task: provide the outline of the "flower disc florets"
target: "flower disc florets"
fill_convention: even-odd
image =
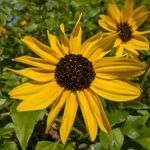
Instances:
[[[56,66],[55,75],[56,80],[59,85],[64,88],[69,90],[74,91],[80,90],[88,88],[93,80],[94,80],[95,76],[95,71],[94,71],[92,63],[86,58],[81,55],[70,54],[60,59]]]
[[[123,42],[125,42],[131,39],[132,37],[132,33],[131,26],[126,23],[122,23],[117,26],[118,30],[118,33],[120,30],[119,36]]]

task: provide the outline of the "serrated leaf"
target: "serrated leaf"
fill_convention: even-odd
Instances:
[[[129,113],[127,111],[121,110],[123,111],[119,110],[115,110],[117,111],[110,111],[112,112],[108,113],[108,117],[111,124],[113,126],[120,123],[124,122],[126,120]]]
[[[118,128],[117,128],[113,130],[109,133],[100,132],[100,142],[105,149],[116,150],[120,150],[123,144],[124,138],[124,137],[120,129]]]
[[[11,117],[15,128],[15,132],[21,147],[22,147],[23,150],[25,150],[30,137],[33,131],[35,124],[44,117],[45,111],[41,110],[43,111],[39,111],[23,112],[17,112],[16,109],[17,103],[14,103],[14,104],[11,109]]]

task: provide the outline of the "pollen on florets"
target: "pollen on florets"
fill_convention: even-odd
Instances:
[[[132,27],[127,23],[122,23],[118,25],[117,28],[118,28],[117,31],[120,32],[119,35],[120,39],[124,42],[126,42],[132,38]]]
[[[57,63],[55,73],[55,77],[57,82],[60,86],[65,88],[65,89],[73,91],[82,90],[88,88],[93,80],[94,80],[95,76],[95,72],[92,64],[89,60],[81,55],[69,54],[70,55],[65,55],[65,57],[61,58],[59,62]]]

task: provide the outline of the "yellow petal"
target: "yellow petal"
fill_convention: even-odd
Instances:
[[[101,107],[100,108],[100,104],[98,104],[100,100],[101,99],[97,99],[99,98],[97,97],[91,92],[87,90],[85,90],[86,97],[88,98],[88,101],[92,112],[96,119],[100,129],[105,132],[108,133],[111,129],[110,125],[106,116],[105,112],[100,109],[104,109]]]
[[[81,50],[81,46],[82,34],[82,29],[80,24],[80,20],[82,16],[82,13],[81,13],[75,26],[70,36],[69,47],[70,45],[70,53],[75,54],[79,53],[77,52]]]
[[[56,36],[49,33],[49,31],[47,31],[47,33],[49,41],[51,48],[60,56],[58,57],[63,57],[64,53],[58,46],[58,44],[60,44]]]
[[[59,87],[56,82],[53,81],[53,82],[48,83],[47,86],[46,86],[38,92],[34,94],[33,94],[30,96],[27,95],[24,99],[24,101],[23,101],[18,105],[17,110],[18,111],[26,111],[39,110],[43,109],[47,107],[51,104],[60,96],[63,91],[63,88]]]
[[[54,72],[52,73],[49,72],[40,68],[35,68],[29,67],[31,68],[20,69],[22,70],[16,70],[8,68],[6,69],[20,75],[24,76],[33,80],[40,82],[47,82],[55,79],[54,74]]]
[[[114,4],[110,4],[110,2],[107,6],[107,12],[108,14],[115,23],[119,24],[120,22],[120,18],[121,20],[120,16],[121,17],[120,11],[116,5]]]
[[[129,22],[132,26],[136,26],[135,29],[144,23],[145,21],[148,17],[150,13],[146,8],[146,7],[142,5],[142,6],[139,7],[135,9],[135,10],[132,17],[129,21]]]
[[[124,49],[123,45],[119,44],[121,45],[117,48],[116,52],[116,56],[119,57],[123,56],[123,53]]]
[[[106,29],[106,30],[111,31],[116,31],[117,30],[117,26],[115,22],[113,22],[113,20],[108,16],[104,15],[100,15],[100,18],[103,18],[98,21],[99,25]]]
[[[111,50],[106,51],[102,51],[102,49],[97,50],[93,55],[92,53],[92,56],[88,58],[90,61],[94,63],[94,62],[99,60],[109,53]]]
[[[64,112],[61,125],[60,128],[60,135],[62,143],[65,144],[71,131],[76,115],[78,106],[77,98],[76,94],[72,92],[69,97],[66,101]]]
[[[43,44],[34,38],[30,36],[25,36],[22,40],[32,51],[38,55],[46,60],[48,60],[50,63],[55,64],[58,62],[58,58],[56,57],[58,57],[56,53],[49,47]]]
[[[126,0],[123,8],[121,13],[122,13],[123,18],[122,19],[123,22],[127,22],[130,17],[131,17],[133,13],[134,1],[132,0]]]
[[[110,77],[115,79],[116,78],[120,79],[122,78],[126,78],[135,77],[140,75],[144,73],[146,66],[142,63],[136,60],[129,59],[125,58],[109,57],[105,57],[107,58],[103,58],[98,61],[94,63],[94,66],[96,74],[99,78],[103,78],[106,74],[106,79],[108,75],[108,79],[110,79]],[[103,74],[102,75],[102,76],[99,75]]]
[[[55,68],[55,65],[53,65],[49,64],[49,62],[43,59],[33,57],[29,56],[23,56],[19,57],[11,60],[18,62],[30,65],[32,66],[41,68],[47,70],[51,72],[54,72]]]
[[[65,53],[68,54],[69,52],[69,40],[65,32],[65,29],[64,24],[61,24],[60,27],[60,29],[63,35],[63,37],[61,41],[61,43],[64,49],[65,49]]]
[[[148,34],[150,33],[150,30],[146,30],[148,31],[134,31],[132,35],[135,36],[139,35]]]
[[[139,54],[133,47],[130,43],[129,41],[127,42],[123,45],[124,47],[128,52],[138,56]]]
[[[122,42],[123,41],[119,38],[117,38],[115,42],[114,47],[118,47]]]
[[[99,95],[100,96],[101,96],[109,100],[118,102],[127,101],[133,100],[139,97],[141,93],[141,89],[132,83],[127,82],[118,80],[107,80],[95,78],[96,79],[92,82],[91,87],[92,91]]]
[[[46,131],[44,132],[48,133],[49,129],[50,129],[53,122],[56,117],[57,116],[64,105],[66,101],[67,99],[68,101],[68,98],[70,91],[64,91],[62,94],[55,103],[52,108],[49,114],[48,115],[47,120],[47,124]]]
[[[113,32],[117,30],[114,29],[109,25],[108,24],[105,20],[101,19],[99,21],[98,19],[98,24],[103,28],[108,31]]]
[[[99,40],[98,40],[95,42],[94,43],[91,47],[90,46],[88,51],[86,50],[82,55],[88,58],[92,57],[92,54],[93,56],[95,52],[96,54],[98,50],[99,52],[99,54],[97,56],[101,53],[100,49],[104,51],[108,51],[108,50],[112,49],[113,46],[116,39],[118,35],[119,34],[110,34],[112,35],[103,38]]]
[[[149,50],[149,41],[143,36],[135,36],[127,43],[130,44],[134,49],[141,50]]]
[[[20,100],[24,99],[24,97],[28,96],[26,95],[31,96],[33,94],[37,93],[38,92],[48,84],[41,84],[37,82],[36,83],[32,83],[26,82],[28,83],[24,83],[16,87],[9,92],[10,97],[13,98],[18,99],[22,99]]]
[[[93,46],[98,40],[102,39],[102,32],[98,32],[98,33],[94,35],[88,39],[82,44],[81,49],[81,54],[86,53],[92,48],[90,47],[95,47]]]
[[[95,117],[94,117],[88,102],[88,99],[85,95],[83,91],[77,91],[77,95],[78,97],[79,103],[81,110],[84,120],[86,127],[87,130],[90,137],[91,141],[94,141],[96,137],[97,133],[97,123]]]

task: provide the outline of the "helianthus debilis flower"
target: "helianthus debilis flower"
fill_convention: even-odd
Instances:
[[[107,33],[104,33],[104,36],[108,36],[112,34],[112,33],[119,32],[118,37],[115,42],[114,46],[116,49],[116,56],[119,57],[123,56],[126,52],[126,54],[128,53],[130,57],[137,58],[138,54],[139,55],[138,51],[149,50],[149,42],[147,38],[142,35],[149,33],[150,33],[150,30],[146,31],[139,31],[137,30],[145,21],[148,17],[150,13],[143,4],[135,9],[134,8],[134,1],[132,0],[126,0],[121,12],[115,3],[114,4],[110,4],[110,2],[107,6],[107,11],[108,15],[100,15],[100,18],[98,22],[101,27],[108,31]]]
[[[108,49],[111,49],[118,34],[113,34],[112,36],[101,39],[99,34],[95,35],[87,40],[83,44],[81,43],[82,37],[82,29],[80,23],[81,14],[71,34],[69,39],[65,33],[64,24],[59,25],[62,32],[63,38],[60,42],[57,37],[48,32],[48,37],[50,44],[50,46],[45,45],[36,39],[30,36],[25,36],[22,40],[33,52],[40,57],[22,56],[14,59],[14,61],[30,65],[31,67],[19,70],[9,69],[11,71],[34,80],[20,85],[11,90],[9,94],[11,98],[21,100],[21,102],[16,109],[19,111],[27,111],[44,109],[52,105],[51,111],[48,115],[47,121],[46,134],[50,129],[52,124],[62,108],[64,107],[63,117],[62,118],[60,128],[60,137],[62,142],[66,143],[74,122],[78,108],[80,107],[87,131],[92,142],[95,139],[98,131],[98,127],[105,132],[109,132],[111,128],[102,105],[99,98],[101,96],[109,100],[118,102],[134,100],[141,95],[141,89],[133,83],[129,82],[129,78],[135,77],[141,75],[145,69],[145,65],[135,60],[131,60],[126,58],[104,57]]]

